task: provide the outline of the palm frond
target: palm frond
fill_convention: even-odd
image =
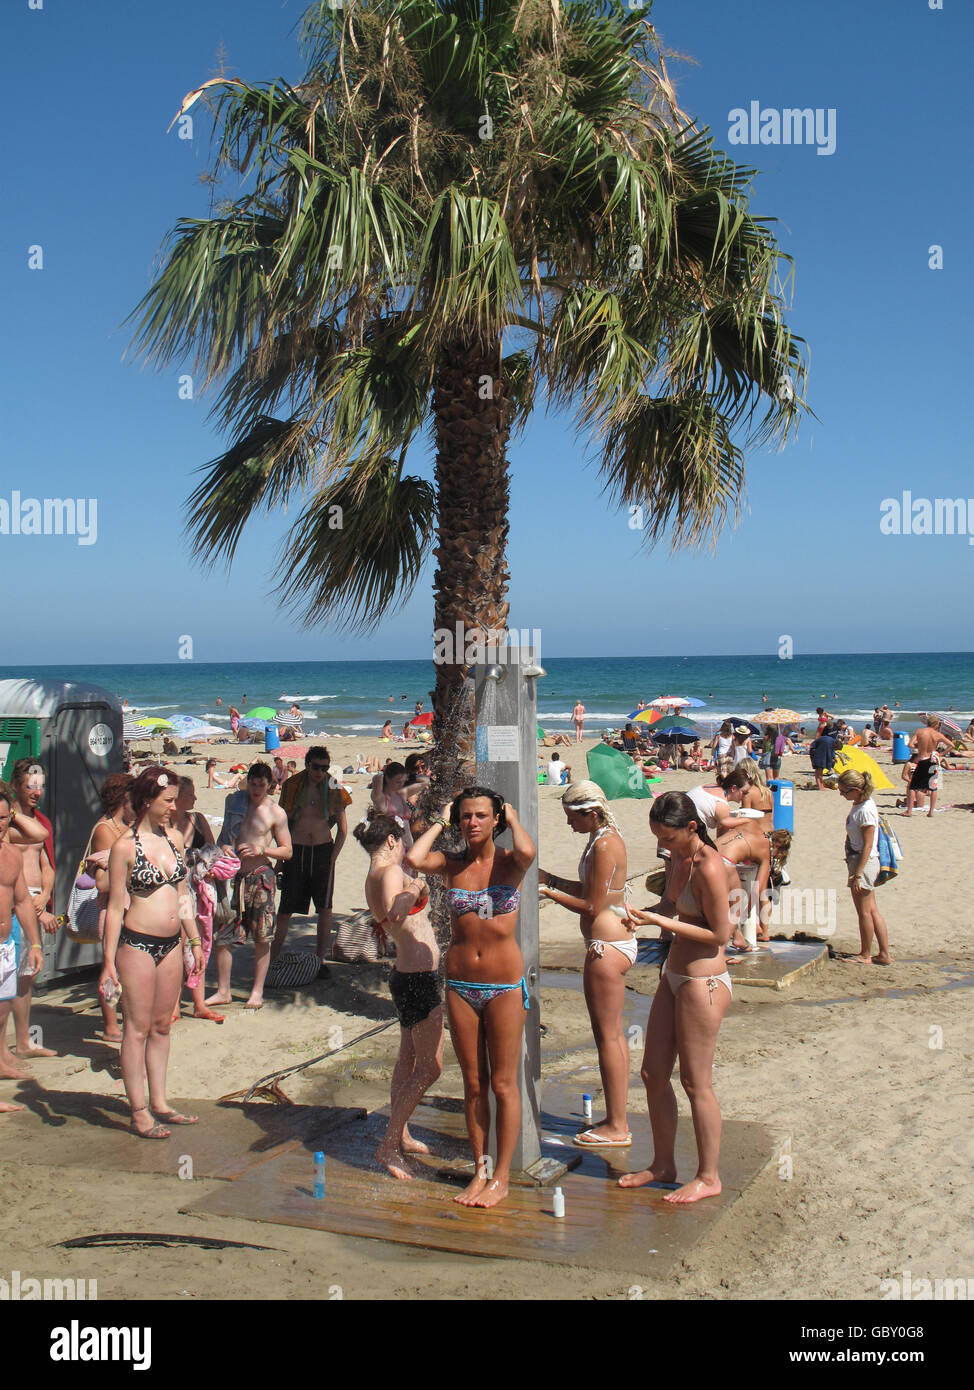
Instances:
[[[204,466],[205,477],[188,500],[187,517],[194,553],[204,568],[214,565],[221,556],[230,566],[246,522],[259,509],[269,510],[312,482],[316,466],[313,441],[305,422],[299,419],[285,420],[262,418],[227,451]]]
[[[603,424],[602,467],[607,487],[620,503],[643,508],[642,529],[645,541],[654,542],[668,531],[674,548],[714,541],[730,513],[736,520],[740,513],[744,474],[744,456],[733,440],[726,420],[704,394],[674,399],[643,397],[614,411]]]
[[[399,477],[396,463],[387,459],[364,488],[354,473],[323,487],[300,515],[281,549],[281,564],[284,576],[277,588],[283,602],[309,625],[319,621],[324,612],[342,627],[373,630],[383,616],[404,604],[417,580],[431,544],[435,523],[435,494],[429,482],[413,477]]]

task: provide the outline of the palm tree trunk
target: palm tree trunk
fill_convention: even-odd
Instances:
[[[467,338],[451,342],[442,355],[433,395],[436,452],[435,481],[438,503],[438,567],[434,576],[434,605],[436,682],[433,694],[435,736],[440,753],[437,781],[446,782],[458,777],[462,764],[473,764],[474,713],[471,684],[467,679],[474,644],[506,629],[508,616],[506,546],[508,533],[509,483],[506,448],[509,435],[509,411],[499,376],[500,342],[486,343]]]

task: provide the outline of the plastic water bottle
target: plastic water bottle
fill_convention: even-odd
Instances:
[[[325,1199],[325,1154],[321,1151],[317,1151],[314,1155],[315,1172],[314,1189],[313,1194],[315,1199]]]
[[[592,1099],[591,1095],[587,1093],[583,1093],[582,1100],[582,1106],[583,1118],[590,1122],[593,1116]]]
[[[563,1219],[565,1215],[565,1199],[563,1190],[560,1186],[553,1189],[553,1216],[558,1219]]]

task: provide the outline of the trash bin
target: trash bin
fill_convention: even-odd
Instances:
[[[39,809],[52,821],[55,853],[54,915],[64,914],[80,860],[92,828],[102,811],[98,790],[109,774],[121,772],[123,744],[123,713],[117,700],[103,689],[80,682],[20,679],[0,679],[0,768],[7,779],[18,757],[36,756],[46,775],[45,793]],[[76,969],[102,964],[101,943],[85,944],[72,940],[63,930],[53,934],[42,933],[45,966],[38,987],[49,986]]]
[[[791,780],[779,779],[773,779],[768,782],[769,787],[773,790],[773,826],[775,830],[786,830],[794,834],[794,784]]]
[[[268,726],[265,731],[265,752],[271,752],[280,748],[280,738],[277,728]]]
[[[910,760],[909,737],[905,732],[894,732],[893,739],[893,743],[892,760],[894,764],[899,764],[908,763]]]

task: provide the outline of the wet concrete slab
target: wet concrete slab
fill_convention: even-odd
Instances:
[[[297,1140],[237,1178],[181,1209],[186,1214],[289,1225],[480,1257],[530,1259],[620,1272],[629,1277],[660,1277],[715,1225],[727,1208],[774,1157],[774,1142],[765,1126],[725,1120],[721,1157],[722,1195],[684,1208],[665,1202],[666,1191],[655,1188],[619,1189],[617,1177],[646,1163],[652,1150],[647,1116],[633,1118],[634,1146],[627,1150],[578,1151],[570,1143],[581,1122],[561,1098],[575,1091],[567,1086],[546,1097],[543,1153],[564,1158],[581,1152],[582,1164],[559,1180],[566,1199],[566,1218],[554,1218],[551,1188],[515,1187],[501,1205],[489,1210],[461,1207],[453,1199],[461,1187],[444,1174],[444,1168],[468,1158],[461,1103],[452,1097],[430,1097],[417,1109],[409,1131],[433,1150],[429,1157],[411,1159],[417,1175],[410,1181],[397,1181],[378,1168],[373,1156],[388,1116],[381,1111],[341,1125],[314,1142]],[[695,1172],[695,1148],[690,1120],[682,1120],[678,1142],[678,1174],[685,1181]],[[318,1145],[326,1154],[326,1197],[315,1200],[313,1150]]]
[[[828,961],[828,944],[823,941],[773,941],[762,943],[758,951],[736,956],[728,956],[728,970],[735,984],[779,990],[789,988],[801,977],[824,968]]]

